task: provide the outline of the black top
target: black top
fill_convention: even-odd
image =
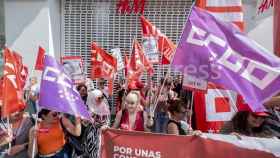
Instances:
[[[179,131],[179,135],[187,135],[186,131],[182,128],[181,123],[174,120],[169,120],[167,125],[169,125],[171,123],[175,123],[177,126]]]

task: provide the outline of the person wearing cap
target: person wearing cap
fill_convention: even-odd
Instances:
[[[273,137],[272,133],[267,130],[264,129],[264,125],[265,119],[269,116],[268,113],[264,112],[258,112],[244,111],[240,111],[236,113],[230,122],[225,123],[220,132],[220,133],[225,134],[229,134],[238,135],[236,136],[242,135],[256,137],[265,137],[269,138]]]
[[[101,129],[108,127],[110,122],[110,112],[109,107],[105,100],[104,101],[104,96],[101,90],[96,89],[88,93],[87,102],[88,108],[91,114],[93,121],[94,122],[87,122],[87,126],[84,132],[83,142],[84,154],[80,157],[89,158],[87,157],[94,158],[99,158],[100,143],[101,139]]]

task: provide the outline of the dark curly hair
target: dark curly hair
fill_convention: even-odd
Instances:
[[[38,117],[42,119],[43,119],[42,116],[44,115],[48,115],[50,112],[51,111],[47,109],[43,109],[38,113]]]
[[[258,133],[263,132],[264,128],[263,129],[263,124],[259,127],[252,128],[250,132],[248,125],[248,121],[247,119],[251,112],[247,111],[240,111],[236,113],[232,119],[233,127],[233,129],[237,132],[245,135],[249,135],[253,132],[254,133]]]

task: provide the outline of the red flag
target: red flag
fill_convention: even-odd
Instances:
[[[276,54],[276,55],[280,56],[280,35],[279,37],[280,33],[280,1],[278,0],[279,1],[275,1],[274,12],[274,51]]]
[[[135,38],[133,45],[132,56],[131,54],[130,64],[131,68],[135,71],[141,71],[139,70],[144,71],[142,70],[146,69],[149,75],[152,75],[154,70],[153,71],[153,67],[149,60],[148,60],[144,54],[141,46],[137,40]]]
[[[3,102],[2,113],[2,117],[6,117],[15,112],[21,110],[25,108],[25,105],[23,101],[23,91],[19,76],[18,62],[16,55],[16,54],[11,53],[7,47],[4,51],[4,66],[3,87]]]
[[[24,88],[26,82],[28,77],[28,67],[25,65],[23,65],[20,73],[20,76],[22,88]]]
[[[134,70],[132,68],[130,64],[131,64],[130,61],[126,55],[125,56],[125,62],[124,60],[125,64],[125,75],[128,81],[129,84],[131,81],[138,80],[143,72],[143,70],[142,69]]]
[[[211,12],[213,15],[220,19],[226,21],[235,23],[243,32],[244,28],[243,13],[242,8],[243,8],[242,4],[242,0],[196,0],[196,5],[201,8]]]
[[[15,70],[16,74],[21,86],[21,88],[24,88],[28,75],[28,70],[27,66],[23,65],[22,58],[22,56],[16,52],[14,51],[12,54],[15,60],[15,65],[16,63],[15,68],[16,68]]]
[[[40,45],[39,48],[38,52],[35,66],[35,70],[41,70],[41,72],[44,68],[44,61],[45,51]]]
[[[146,37],[153,38],[157,39],[157,45],[158,51],[162,54],[163,58],[162,60],[162,64],[170,64],[171,59],[174,53],[175,53],[176,45],[167,37],[163,34],[150,22],[143,16],[140,17],[141,21],[142,29],[142,33],[144,38]]]
[[[215,132],[213,133],[219,132],[225,121],[230,121],[232,117],[238,110],[239,109],[245,109],[244,106],[246,106],[243,102],[243,98],[235,92],[230,90],[223,89],[222,87],[212,84],[208,83],[208,89],[207,93],[205,93],[201,91],[194,92],[194,102],[196,118],[196,123],[197,129],[202,131],[203,132]]]
[[[98,46],[94,41],[91,46],[92,64],[91,77],[92,79],[103,78],[112,79],[117,70],[117,60],[113,56],[109,54],[104,50]]]

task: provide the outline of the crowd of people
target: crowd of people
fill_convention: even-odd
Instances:
[[[202,132],[196,129],[193,122],[194,115],[192,105],[192,92],[182,88],[182,80],[179,76],[173,80],[167,77],[162,79],[158,85],[151,79],[145,84],[140,81],[132,81],[129,83],[121,81],[117,89],[117,96],[115,105],[111,101],[113,96],[109,95],[105,79],[98,79],[96,89],[89,88],[87,84],[81,84],[77,85],[77,89],[88,110],[90,113],[93,121],[83,120],[81,118],[44,109],[38,110],[38,105],[39,87],[36,78],[31,78],[31,83],[25,96],[27,107],[26,109],[12,114],[9,121],[10,126],[9,130],[3,130],[7,124],[7,120],[1,120],[0,142],[2,157],[9,158],[39,157],[40,158],[68,158],[72,157],[89,158],[98,158],[101,144],[101,130],[107,128],[113,128],[122,130],[146,132],[180,135],[200,135]],[[249,110],[237,112],[230,122],[225,123],[220,133],[236,135],[239,139],[243,135],[248,136],[274,138],[280,137],[280,118],[278,106],[271,106],[268,112],[252,112]],[[38,116],[39,119],[35,120]]]

